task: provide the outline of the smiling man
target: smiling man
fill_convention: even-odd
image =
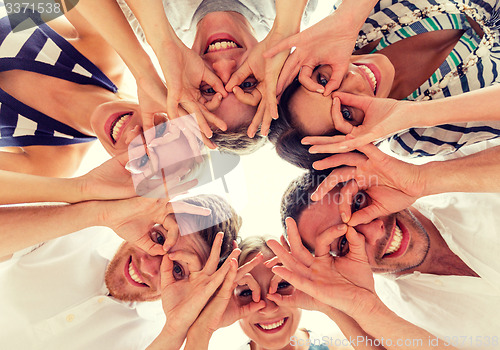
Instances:
[[[478,194],[450,193],[425,197],[419,200],[412,206],[397,213],[376,219],[367,224],[355,226],[356,231],[364,236],[368,261],[373,272],[381,275],[376,284],[377,293],[384,303],[404,319],[426,330],[457,348],[473,349],[487,343],[498,347],[500,324],[497,316],[500,311],[500,261],[494,256],[500,245],[500,222],[497,213],[500,206],[500,194]],[[339,187],[335,187],[320,202],[310,202],[310,196],[325,177],[317,174],[307,173],[290,184],[282,199],[282,219],[290,217],[296,220],[303,244],[313,252],[317,236],[329,228],[343,224],[338,206],[344,199]],[[345,234],[340,232],[331,244],[331,253],[337,256],[344,256],[350,249]],[[352,212],[369,205],[370,198],[360,191],[354,198]]]
[[[109,229],[98,227],[92,227],[17,252],[8,260],[0,264],[0,326],[2,330],[2,348],[15,349],[145,349],[160,332],[166,321],[160,302],[145,302],[160,300],[160,267],[163,255],[152,256],[128,242],[123,242]],[[216,196],[198,196],[184,200],[188,203],[209,208],[211,215],[170,214],[164,222],[150,227],[149,236],[152,242],[163,245],[168,233],[175,236],[181,226],[193,233],[180,235],[169,252],[183,251],[183,257],[174,261],[173,276],[177,281],[186,278],[190,272],[200,270],[208,258],[211,246],[218,232],[224,231],[221,253],[222,259],[232,251],[232,243],[241,224],[241,220],[228,203]],[[80,214],[89,213],[82,210]]]

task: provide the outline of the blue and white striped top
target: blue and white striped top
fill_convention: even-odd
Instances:
[[[493,85],[500,82],[500,0],[381,0],[374,8],[360,31],[355,49],[359,49],[369,43],[381,39],[374,52],[406,38],[431,31],[450,29],[466,30],[463,35],[447,58],[430,78],[406,99],[417,101],[449,97]],[[413,128],[394,135],[389,140],[391,150],[401,155],[415,157],[451,153],[463,146],[490,139],[500,136],[500,122],[473,122],[442,125],[430,128]],[[466,19],[466,15],[476,21],[485,33],[482,39],[475,33]]]
[[[58,78],[79,84],[89,84],[102,87],[115,93],[118,89],[107,76],[63,38],[54,31],[42,21],[40,14],[27,9],[16,14],[10,14],[8,18],[4,3],[0,0],[0,72],[17,69],[34,72],[41,74]],[[13,146],[21,147],[33,145],[65,145],[91,141],[97,139],[84,134],[26,105],[4,91],[0,88],[0,147]],[[18,28],[29,28],[23,30]]]

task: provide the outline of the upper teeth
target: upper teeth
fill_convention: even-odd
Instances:
[[[128,113],[119,117],[119,118],[114,124],[112,128],[111,133],[112,138],[116,141],[119,134],[120,130],[123,125],[132,115],[132,113]]]
[[[274,329],[279,327],[283,324],[285,319],[282,319],[282,320],[275,322],[271,324],[260,324],[259,322],[259,326],[263,328],[264,329],[269,330]]]
[[[370,79],[372,83],[374,93],[376,91],[377,85],[377,81],[374,74],[367,66],[363,65],[359,65],[358,67],[363,70]]]
[[[130,275],[133,280],[138,283],[143,284],[144,284],[143,280],[136,274],[134,269],[132,265],[132,262],[129,263],[129,269],[128,267],[129,273]]]
[[[393,239],[389,247],[386,251],[386,254],[391,254],[395,252],[400,248],[403,236],[402,231],[399,227],[399,226],[396,225],[395,227],[395,231],[393,237]]]
[[[210,44],[207,50],[207,53],[219,50],[230,48],[236,48],[238,47],[237,44],[232,41],[220,41],[222,42],[217,42],[213,44]]]

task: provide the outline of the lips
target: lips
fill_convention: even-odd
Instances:
[[[380,75],[377,68],[373,65],[357,64],[357,66],[360,70],[361,74],[363,74],[363,75],[369,84],[375,96],[377,90],[378,82]],[[378,73],[378,78],[376,73],[376,72]]]
[[[395,258],[400,256],[404,254],[407,250],[410,237],[408,230],[404,226],[403,224],[396,220],[393,228],[391,236],[384,252],[383,258]]]
[[[106,122],[104,127],[107,134],[110,138],[113,144],[116,144],[120,137],[122,135],[126,125],[127,125],[133,116],[133,112],[119,112],[121,113],[116,113],[110,116]]]
[[[232,49],[239,48],[243,47],[230,35],[226,33],[218,33],[210,36],[207,40],[205,47],[204,54],[209,53]]]
[[[132,256],[130,256],[130,257],[127,264],[125,264],[125,276],[128,282],[133,285],[135,286],[142,287],[148,287],[148,286],[143,280],[135,265],[132,261]]]
[[[264,322],[255,324],[257,328],[261,331],[265,333],[270,334],[276,333],[283,329],[289,317],[285,317],[285,318],[271,322],[268,322],[264,323]]]

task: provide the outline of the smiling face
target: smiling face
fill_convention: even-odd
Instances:
[[[353,55],[347,71],[337,91],[373,97],[388,97],[394,78],[394,68],[390,61],[382,54],[371,54],[369,55]],[[321,135],[334,132],[335,128],[331,115],[332,103],[332,96],[324,96],[319,93],[309,91],[301,85],[290,99],[288,105],[293,125],[306,135]],[[361,124],[364,118],[363,111],[342,104],[341,111],[343,118],[355,126]],[[330,66],[321,66],[313,72],[312,79],[325,87],[331,76],[332,70]]]
[[[379,218],[367,224],[355,226],[356,231],[365,237],[368,260],[373,272],[380,273],[397,273],[412,269],[422,264],[426,258],[430,245],[429,235],[417,219],[407,209],[394,214]],[[331,227],[342,223],[339,211],[338,204],[341,199],[338,188],[334,188],[321,202],[316,202],[304,210],[300,215],[297,222],[300,235],[304,244],[314,251],[316,238],[320,233]],[[331,252],[338,256],[344,256],[348,251],[348,243],[345,235],[339,235],[331,244]],[[356,195],[353,207],[353,212],[369,205],[369,199],[366,194],[361,192]]]
[[[136,246],[128,242],[124,242],[120,247],[108,266],[105,276],[105,281],[111,295],[119,300],[128,301],[151,301],[159,299],[161,295],[160,282],[160,267],[163,256],[152,256]],[[181,250],[187,253],[183,255],[183,260],[174,261],[173,276],[177,281],[188,277],[191,271],[200,271],[208,258],[209,248],[198,232],[179,237],[176,243],[169,251],[170,253]],[[161,242],[162,237],[166,237],[167,232],[162,226],[156,225],[150,232],[151,239],[157,243]]]
[[[200,55],[207,67],[211,70],[226,84],[232,75],[245,61],[250,51],[257,43],[253,29],[244,16],[238,13],[228,11],[226,12],[213,12],[208,14],[198,23],[197,30],[192,49]],[[228,130],[233,130],[242,125],[248,125],[256,113],[257,107],[245,104],[236,99],[233,93],[229,93],[212,112],[225,121],[228,126]],[[240,86],[245,92],[250,93],[257,87],[257,81],[252,77],[248,77]],[[207,84],[203,83],[200,87],[202,95],[209,102],[215,94],[214,90]]]
[[[290,337],[294,335],[297,330],[301,315],[301,309],[279,306],[266,298],[270,286],[271,280],[275,276],[271,269],[266,267],[261,263],[250,272],[261,288],[261,300],[265,300],[266,306],[244,318],[239,321],[241,327],[247,336],[251,338],[253,342],[266,349],[281,349],[290,343]],[[252,297],[251,290],[246,285],[235,288],[235,296],[240,305],[246,305],[252,301]],[[294,287],[284,280],[280,280],[276,294],[289,295],[293,293]],[[264,261],[270,259],[275,256],[269,250],[263,249]],[[248,256],[245,262],[249,261],[257,254],[255,253]]]

